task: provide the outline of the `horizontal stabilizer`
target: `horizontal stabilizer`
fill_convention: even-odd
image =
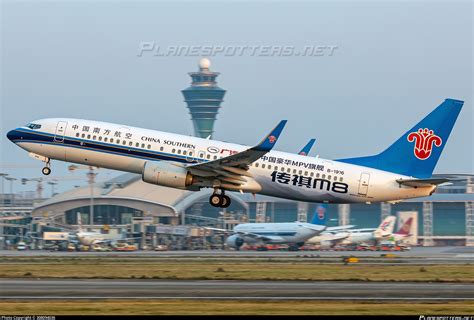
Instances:
[[[395,181],[401,185],[403,185],[413,187],[426,187],[435,186],[448,182],[452,181],[452,180],[445,178],[434,178],[430,179],[399,179]]]

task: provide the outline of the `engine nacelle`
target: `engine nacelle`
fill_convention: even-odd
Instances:
[[[193,176],[183,167],[169,162],[159,161],[147,161],[144,166],[142,176],[142,180],[145,182],[157,185],[183,189],[191,185],[193,181]]]
[[[234,248],[238,250],[244,243],[244,239],[242,238],[238,235],[232,235],[226,239],[226,244],[230,247]]]

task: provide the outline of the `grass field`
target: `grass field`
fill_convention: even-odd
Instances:
[[[202,260],[196,259],[185,261],[178,261],[174,259],[163,259],[151,261],[141,259],[131,260],[123,260],[103,257],[94,259],[70,258],[42,258],[36,262],[26,259],[3,259],[0,265],[0,278],[20,278],[24,277],[90,279],[96,278],[127,279],[133,278],[146,279],[219,280],[312,280],[393,281],[474,282],[474,268],[473,264],[459,265],[431,265],[427,266],[395,264],[377,265],[356,264],[350,265],[317,263],[309,261],[254,261]]]
[[[106,315],[145,315],[149,314],[164,315],[303,315],[427,315],[474,314],[474,307],[472,302],[428,303],[403,303],[343,302],[301,301],[233,301],[224,300],[220,301],[201,300],[197,301],[181,300],[145,300],[135,301],[113,300],[82,300],[80,301],[35,301],[31,302],[17,301],[0,302],[0,309],[3,315],[15,314],[20,315],[91,315],[95,314]]]

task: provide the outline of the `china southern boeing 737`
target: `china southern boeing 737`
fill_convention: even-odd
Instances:
[[[205,188],[213,188],[214,192],[210,197],[210,204],[217,207],[228,207],[231,201],[224,191],[235,191],[262,194],[277,197],[309,202],[340,203],[366,203],[386,201],[392,202],[431,195],[439,184],[450,180],[430,178],[464,102],[447,98],[441,105],[403,135],[383,152],[372,156],[334,160],[328,160],[272,150],[286,124],[286,120],[281,121],[259,144],[253,147],[132,127],[124,125],[78,119],[59,118],[38,120],[8,132],[7,138],[27,151],[34,158],[44,161],[43,175],[51,174],[51,159],[142,174],[143,181],[157,185],[195,191]]]

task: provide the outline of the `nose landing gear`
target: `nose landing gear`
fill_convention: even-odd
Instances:
[[[42,168],[42,171],[43,175],[49,175],[51,172],[50,163],[50,159],[48,159],[47,163],[46,161],[46,166]]]
[[[230,197],[226,196],[224,192],[224,190],[220,190],[221,193],[219,195],[218,190],[219,189],[216,189],[211,197],[210,196],[209,202],[212,206],[217,207],[226,208],[230,206],[231,202],[231,201]]]

